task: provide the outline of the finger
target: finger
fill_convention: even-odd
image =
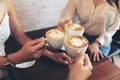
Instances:
[[[97,61],[99,61],[99,52],[97,55]]]
[[[41,39],[39,40],[44,42],[46,40],[44,39],[46,38],[42,37],[38,39]]]
[[[72,21],[69,19],[64,22],[66,23],[70,23],[71,25]]]
[[[64,29],[60,26],[59,26],[56,28],[62,31],[64,31]]]
[[[84,62],[84,53],[79,53],[76,58],[76,62],[83,64]]]
[[[102,52],[100,50],[99,53],[102,58],[104,58],[104,56]]]
[[[69,23],[72,23],[72,20],[69,19]]]
[[[72,68],[73,64],[69,64],[68,66],[69,70]]]
[[[45,37],[41,37],[41,42],[42,42],[46,44],[47,42]]]
[[[97,61],[99,61],[100,55],[103,59],[104,57],[101,51],[99,49],[98,53],[99,53]]]
[[[63,20],[59,22],[58,26],[63,27],[64,27],[65,23],[65,19],[63,22]]]
[[[45,43],[44,42],[40,42],[40,43],[34,45],[31,47],[35,50],[38,50],[44,48],[45,47]]]
[[[85,54],[85,64],[84,62],[85,66],[89,66],[90,69],[92,69],[92,65],[90,60],[87,54]]]
[[[69,64],[69,62],[63,59],[60,59],[60,62],[64,64]]]
[[[99,61],[99,50],[94,50],[94,54],[96,54],[96,61]]]
[[[43,49],[37,51],[34,55],[35,57],[36,55],[36,58],[40,57],[44,52],[46,49],[47,48],[43,48]]]
[[[90,44],[88,48],[88,49],[90,53],[90,58],[92,58],[93,54],[93,49],[92,51]]]
[[[35,59],[39,59],[42,55],[40,55]]]
[[[64,53],[62,53],[64,59],[68,61],[69,62],[71,62],[71,57],[70,57]]]
[[[68,22],[68,19],[64,21],[65,24],[69,23]]]
[[[96,61],[96,58],[97,56],[95,52],[93,52],[94,54],[93,60]]]
[[[70,64],[71,64],[75,63],[76,59],[74,58],[72,58]]]
[[[39,39],[32,40],[28,42],[29,44],[27,45],[32,46],[41,42],[42,42],[42,38],[37,38]]]

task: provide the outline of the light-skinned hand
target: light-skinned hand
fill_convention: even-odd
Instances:
[[[94,61],[99,61],[100,59],[101,58],[99,57],[104,58],[104,56],[102,52],[100,51],[99,47],[99,43],[96,41],[92,42],[94,43],[89,44],[88,49],[90,52],[90,58],[93,58]]]
[[[28,55],[30,59],[30,57],[33,58],[39,58],[43,53],[46,49],[46,47],[45,49],[46,43],[43,37],[38,39],[37,39],[27,42],[20,51],[22,52],[20,53],[26,53],[24,54],[27,58]]]
[[[73,22],[69,19],[67,20],[60,21],[57,27],[57,29],[61,29],[60,30],[64,31],[65,24],[70,23],[71,23]]]
[[[87,79],[91,74],[92,68],[93,68],[89,58],[87,54],[79,53],[81,54],[77,54],[79,55],[77,56],[74,63],[73,64],[69,64],[70,74],[69,72],[68,80],[87,80]]]
[[[50,58],[57,62],[59,63],[68,64],[71,62],[71,58],[66,54],[64,52],[62,53],[58,53],[52,54],[54,55]]]

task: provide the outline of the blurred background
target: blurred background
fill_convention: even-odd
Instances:
[[[25,32],[35,30],[44,28],[49,27],[55,26],[57,25],[60,18],[60,16],[61,12],[66,5],[68,1],[69,0],[13,0],[13,3],[15,7],[15,10],[17,14],[19,20]]]

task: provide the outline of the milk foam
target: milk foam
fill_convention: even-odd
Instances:
[[[81,27],[81,26],[77,24],[73,24],[71,27],[71,29],[77,29]]]
[[[51,38],[60,38],[64,36],[64,33],[58,30],[51,30],[51,33],[49,34]]]
[[[73,38],[70,40],[71,44],[72,45],[78,47],[82,45],[83,43],[80,39],[76,38]]]
[[[85,39],[73,38],[70,40],[71,44],[72,45],[78,47],[82,46],[82,45],[87,43]]]

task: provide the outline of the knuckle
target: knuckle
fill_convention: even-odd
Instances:
[[[36,50],[34,49],[30,49],[30,50],[33,54]]]
[[[37,55],[33,55],[33,58],[37,59],[39,57]]]

